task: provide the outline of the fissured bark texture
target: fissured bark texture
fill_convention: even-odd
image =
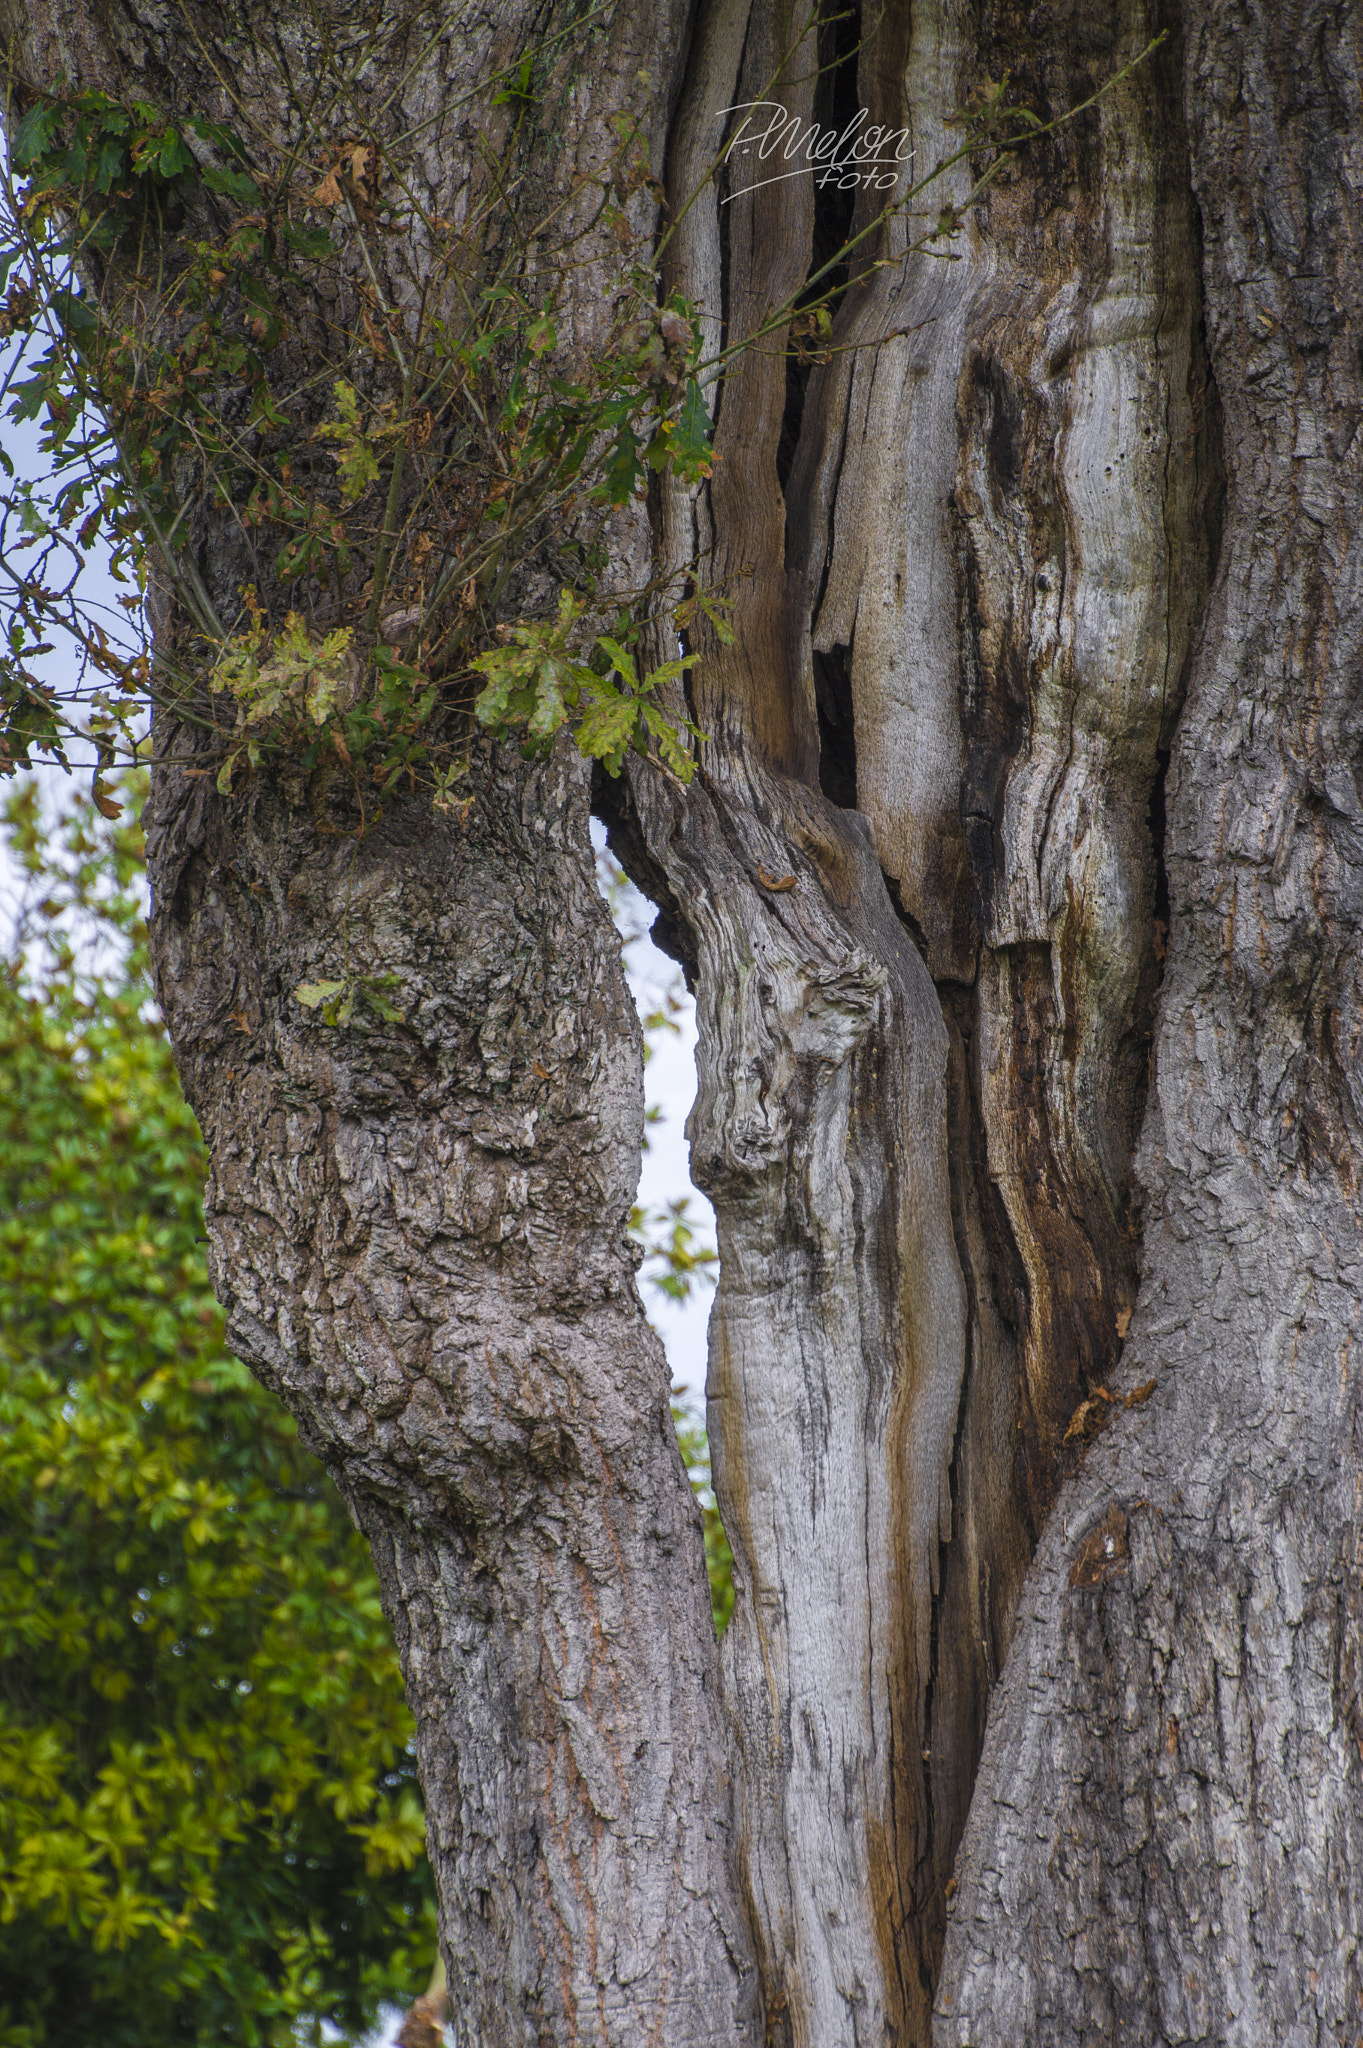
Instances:
[[[670,1421],[667,1363],[639,1303],[624,1219],[636,1185],[643,1110],[638,1028],[612,923],[596,889],[584,767],[565,743],[542,769],[502,755],[483,763],[466,825],[415,802],[393,808],[364,841],[318,835],[262,781],[237,806],[158,804],[151,830],[161,1002],[212,1158],[206,1198],[213,1274],[235,1348],[292,1409],[340,1482],[377,1558],[411,1697],[460,2043],[738,2041],[750,2037],[753,1977],[729,1873],[729,1784],[698,1520]],[[298,983],[346,974],[400,977],[387,993],[406,1021],[332,1030],[291,998]]]
[[[1332,2044],[1356,2038],[1363,1990],[1363,1774],[1360,1770],[1359,1395],[1363,1245],[1359,1204],[1363,877],[1360,673],[1363,596],[1358,534],[1360,363],[1360,52],[1356,19],[1331,7],[1189,6],[1184,23],[1187,122],[1201,223],[1208,347],[1225,417],[1226,511],[1219,577],[1201,632],[1170,770],[1166,851],[1173,922],[1139,1170],[1146,1205],[1142,1289],[1116,1390],[1154,1381],[1148,1402],[1118,1417],[1060,1498],[1028,1581],[960,1859],[933,2037],[940,2046],[1151,2042]]]
[[[947,1034],[929,975],[889,904],[865,821],[799,783],[749,766],[707,777],[688,803],[636,776],[637,819],[664,890],[683,908],[696,950],[701,1083],[689,1126],[694,1174],[718,1210],[722,1276],[712,1314],[708,1398],[715,1481],[734,1555],[735,1612],[723,1645],[726,1700],[735,1725],[740,1850],[773,2039],[906,2041],[923,2022],[929,1965],[919,1904],[935,1850],[929,1782],[940,1548],[952,1535],[950,1475],[965,1359],[965,1298],[953,1235],[946,1139]]]
[[[1138,1236],[1131,1186],[1167,914],[1153,827],[1193,629],[1209,584],[1220,476],[1201,336],[1196,233],[1176,54],[1165,48],[1120,80],[1091,111],[1015,159],[952,243],[910,247],[984,166],[963,162],[854,256],[829,351],[779,362],[780,330],[717,391],[716,478],[698,498],[664,498],[663,546],[723,570],[736,645],[701,632],[693,704],[710,735],[704,789],[685,814],[635,781],[636,820],[616,836],[696,978],[702,1052],[692,1156],[717,1208],[724,1271],[711,1322],[710,1414],[717,1489],[735,1553],[738,1600],[724,1665],[737,1725],[740,1836],[772,2038],[817,2048],[927,2041],[951,1876],[989,1709],[1034,1541],[1084,1442],[1070,1420],[1113,1370],[1136,1297]],[[701,10],[670,150],[670,191],[683,218],[666,274],[740,333],[875,215],[883,195],[783,175],[788,158],[736,149],[713,186],[690,198],[726,128],[703,112],[765,98],[836,131],[856,115],[905,137],[919,178],[959,142],[954,117],[985,79],[1012,70],[1015,92],[1045,116],[1064,113],[1134,62],[1164,25],[1157,9],[1084,5],[1024,35],[1015,9],[944,0],[861,13],[798,38],[778,9],[717,0]]]
[[[345,775],[313,775],[276,758],[219,796],[214,751],[163,708],[147,819],[158,992],[183,1079],[211,1153],[206,1202],[211,1268],[237,1352],[291,1407],[372,1541],[414,1711],[453,2010],[461,2048],[757,2039],[756,1976],[732,1858],[732,1793],[699,1518],[670,1423],[665,1355],[641,1312],[626,1221],[637,1182],[643,1115],[641,1037],[588,840],[588,770],[565,740],[544,766],[482,752],[454,808],[391,792],[381,819]],[[608,331],[621,252],[593,177],[618,147],[610,117],[637,104],[659,161],[681,56],[686,9],[616,10],[581,27],[573,10],[518,6],[369,20],[230,4],[188,17],[134,0],[94,13],[40,0],[18,20],[20,82],[137,96],[181,124],[199,114],[241,132],[263,183],[285,178],[296,215],[338,150],[373,140],[374,191],[394,212],[337,229],[341,258],[318,280],[296,262],[284,282],[289,335],[267,367],[303,464],[318,401],[339,374],[389,394],[417,309],[458,319],[449,275],[430,283],[432,223],[477,219],[513,146],[521,184],[572,247],[558,305],[561,346],[579,357]],[[248,584],[267,606],[301,605],[315,626],[335,622],[335,590],[279,587],[274,551],[185,466],[185,545],[219,617],[233,622]],[[208,662],[161,576],[153,589],[158,661],[195,695]],[[529,50],[539,95],[573,115],[560,135],[498,90]],[[318,979],[358,988],[351,1022],[331,1028],[295,992]],[[623,580],[647,571],[647,522],[636,507],[610,534]],[[173,237],[223,231],[203,190]],[[179,308],[143,297],[142,314],[173,340]],[[526,572],[519,601],[554,603],[557,583]],[[115,302],[130,280],[116,267],[97,281]],[[364,979],[402,1018],[386,1020],[363,996]],[[554,261],[551,234],[524,261]]]

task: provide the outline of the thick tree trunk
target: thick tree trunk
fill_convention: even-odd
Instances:
[[[1139,1171],[1145,1209],[1142,1286],[1120,1384],[1155,1380],[1149,1403],[1120,1417],[1061,1496],[1029,1580],[963,1847],[934,2038],[950,2045],[1117,2041],[1315,2044],[1355,2039],[1363,1997],[1359,1393],[1363,1244],[1359,1203],[1363,878],[1359,678],[1363,609],[1357,518],[1361,292],[1357,177],[1363,67],[1357,22],[1330,9],[1190,6],[1183,83],[1203,239],[1208,348],[1225,418],[1227,494],[1221,561],[1172,755],[1165,853],[1173,917]]]
[[[795,2043],[925,2042],[952,1873],[994,1680],[1007,1654],[1022,1575],[1057,1488],[1083,1451],[1062,1441],[1076,1408],[1111,1373],[1137,1292],[1129,1166],[1144,1096],[1159,951],[1152,799],[1179,704],[1192,623],[1207,586],[1218,451],[1202,392],[1195,232],[1175,60],[1166,52],[1014,169],[972,221],[953,262],[905,251],[924,221],[899,222],[842,309],[832,358],[807,376],[760,355],[723,383],[715,481],[693,516],[673,501],[665,528],[679,556],[698,543],[734,595],[737,647],[708,646],[695,680],[696,713],[711,734],[704,799],[662,811],[640,780],[616,843],[690,937],[701,1027],[701,1088],[691,1127],[695,1169],[716,1205],[724,1265],[711,1325],[710,1428],[739,1591],[724,1667],[737,1727],[741,1840],[769,2022]],[[981,77],[1002,70],[1008,20],[947,3],[888,13],[865,44],[831,29],[785,57],[775,12],[704,12],[674,138],[674,205],[693,189],[700,107],[768,96],[837,126],[860,104],[884,127],[908,126],[919,176],[952,147],[951,119]],[[674,275],[742,332],[875,208],[823,188],[760,187],[740,154],[688,215]],[[1030,52],[1017,86],[1047,114],[1075,104],[1137,57],[1161,26],[1153,15],[1093,7]],[[932,218],[972,182],[965,163],[923,205]],[[753,772],[756,748],[784,775]]]
[[[757,1985],[730,1840],[732,1795],[699,1517],[671,1426],[666,1360],[639,1302],[626,1220],[637,1183],[644,1115],[640,1034],[588,837],[589,772],[565,738],[547,766],[527,768],[514,747],[476,753],[466,814],[396,793],[367,834],[345,777],[266,766],[229,800],[216,794],[210,769],[158,766],[148,816],[155,962],[162,1009],[212,1160],[205,1202],[212,1270],[235,1349],[292,1408],[372,1541],[413,1709],[459,2044],[713,2042],[758,2038]],[[304,12],[285,21],[225,8],[193,33],[135,1],[95,20],[82,9],[36,7],[26,25],[24,72],[35,86],[59,77],[247,129],[265,156],[301,146],[312,177],[370,124],[433,218],[472,219],[513,139],[573,255],[558,311],[565,350],[584,354],[606,333],[618,250],[590,177],[617,146],[609,122],[653,80],[652,147],[660,157],[685,9],[633,11],[547,46],[561,60],[536,89],[576,108],[577,129],[556,138],[493,95],[522,52],[574,24],[530,6],[426,20],[353,25],[370,63],[359,118],[335,49],[344,25]],[[349,369],[359,313],[328,279],[327,297],[295,284],[294,332],[270,367],[286,405]],[[220,617],[235,618],[241,584],[270,578],[238,521],[206,496],[189,504],[191,548]],[[408,232],[375,235],[384,299],[410,315],[427,290],[425,228],[410,210]],[[335,1029],[294,997],[300,983],[386,976],[399,1023],[365,1010]],[[627,512],[611,535],[621,576],[647,575],[647,522]],[[162,660],[189,642],[163,583],[153,594]],[[182,758],[194,729],[160,713],[157,753]],[[374,377],[392,376],[391,352],[370,321]]]
[[[711,341],[741,341],[877,212],[885,195],[794,177],[758,188],[749,152],[706,181],[733,105],[771,97],[806,121],[907,128],[919,177],[956,144],[955,113],[1002,71],[1043,118],[1074,108],[1167,36],[1087,112],[1016,155],[949,248],[910,249],[983,159],[857,246],[829,352],[789,359],[780,328],[714,380],[715,474],[692,492],[667,482],[612,534],[623,579],[692,563],[732,606],[733,645],[696,626],[689,707],[708,736],[688,790],[642,765],[591,793],[697,991],[701,1046],[692,1157],[720,1221],[708,1399],[716,1485],[735,1556],[735,1621],[715,1653],[695,1519],[623,1236],[642,1126],[638,1035],[589,863],[587,773],[563,743],[546,765],[480,755],[467,825],[407,797],[357,844],[343,791],[266,772],[232,800],[165,766],[152,805],[158,972],[168,1024],[212,1153],[208,1227],[235,1343],[300,1416],[374,1543],[414,1702],[459,2043],[743,2043],[820,2048],[1155,2040],[1335,2040],[1358,2001],[1360,1642],[1353,1368],[1363,1318],[1358,1205],[1363,845],[1352,506],[1360,377],[1354,181],[1361,55],[1341,20],[1150,0],[1079,0],[1061,17],[992,0],[917,0],[805,19],[768,0],[647,8],[621,2],[564,61],[560,165],[547,171],[488,83],[568,19],[507,7],[386,48],[364,90],[396,138],[431,120],[420,163],[433,213],[455,215],[505,154],[567,195],[616,108],[642,108],[673,212],[663,282],[697,300]],[[222,115],[213,80],[135,0],[95,17],[30,0],[24,65]],[[263,25],[219,11],[203,34],[281,142],[292,118]],[[402,1023],[329,1031],[290,992],[339,971],[401,976]],[[200,564],[219,595],[251,573],[230,524],[195,507]],[[569,346],[594,345],[605,271],[590,230],[580,247]],[[418,233],[389,245],[391,299],[410,306],[427,252]]]
[[[401,811],[366,840],[324,839],[263,792],[231,826],[161,802],[151,841],[159,886],[158,973],[164,1011],[213,1159],[206,1200],[215,1278],[235,1348],[288,1403],[330,1464],[374,1549],[414,1711],[460,2042],[661,2040],[700,2045],[749,2033],[754,1983],[730,1875],[724,1737],[697,1517],[671,1428],[665,1358],[640,1309],[624,1218],[637,1181],[643,1110],[637,1018],[624,983],[617,937],[595,887],[584,767],[567,746],[539,771],[497,757],[477,778],[477,817],[466,826]],[[334,972],[343,920],[352,971],[401,975],[404,1027],[342,1033],[288,1014],[279,993]]]

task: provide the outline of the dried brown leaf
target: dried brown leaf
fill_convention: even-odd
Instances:
[[[759,863],[758,868],[759,879],[764,887],[775,893],[784,892],[794,888],[798,878],[793,872],[780,877],[771,873],[763,864]]]

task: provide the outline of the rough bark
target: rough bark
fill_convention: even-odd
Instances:
[[[1205,511],[1216,464],[1200,426],[1196,249],[1174,63],[1146,67],[1012,172],[972,221],[955,263],[905,251],[924,223],[899,219],[843,305],[828,366],[780,377],[764,356],[726,378],[719,399],[716,480],[697,505],[665,504],[664,532],[679,556],[696,543],[733,600],[737,649],[705,645],[694,704],[712,738],[705,798],[680,822],[635,786],[639,818],[616,841],[668,908],[663,923],[697,978],[702,1084],[691,1126],[695,1170],[717,1206],[724,1271],[711,1322],[710,1416],[718,1492],[735,1551],[738,1600],[724,1666],[737,1726],[742,1844],[770,2026],[795,2042],[925,2041],[950,1879],[987,1714],[1032,1545],[1076,1449],[1061,1443],[1072,1413],[1113,1366],[1136,1283],[1129,1177],[1158,976],[1152,794],[1178,706],[1191,624],[1209,574]],[[861,104],[885,127],[909,126],[918,176],[951,147],[951,117],[1014,34],[1010,16],[949,5],[886,10],[858,37],[806,39],[771,88],[781,47],[773,17],[717,5],[703,14],[673,139],[674,205],[694,188],[702,94],[721,106],[767,93],[825,121]],[[870,211],[797,186],[776,236],[774,187],[749,198],[740,159],[688,215],[672,273],[740,334]],[[1045,114],[1075,104],[1134,58],[1160,27],[1156,16],[1094,6],[1030,52],[1017,86]],[[828,963],[856,959],[890,975],[830,1037]],[[970,187],[965,163],[922,203],[927,216]],[[758,748],[786,777],[753,772]]]
[[[1360,915],[1363,905],[1358,678],[1363,607],[1354,506],[1358,471],[1360,54],[1356,21],[1334,9],[1190,6],[1183,85],[1200,217],[1209,351],[1225,416],[1226,534],[1170,767],[1166,850],[1173,923],[1139,1171],[1145,1202],[1142,1286],[1120,1384],[1156,1382],[1149,1403],[1119,1418],[1062,1497],[1034,1564],[976,1789],[938,1997],[935,2040],[944,2044],[1113,2042],[1336,2043],[1358,2034],[1363,1805],[1360,1799],[1358,1350],[1360,1333]]]
[[[829,2042],[921,2039],[930,1980],[918,1902],[934,1848],[923,1751],[931,1738],[932,1620],[940,1548],[952,1526],[948,1476],[964,1353],[964,1300],[953,1237],[945,1137],[946,1033],[929,976],[891,911],[865,824],[799,784],[735,765],[686,805],[637,779],[642,831],[694,935],[701,1035],[700,1088],[690,1124],[694,1175],[717,1207],[723,1276],[712,1314],[708,1404],[715,1478],[734,1555],[735,1616],[723,1643],[726,1697],[736,1730],[740,1848],[772,2039]]]
[[[267,766],[229,799],[182,759],[194,733],[163,712],[148,820],[157,988],[184,1082],[209,1146],[209,1260],[235,1349],[293,1409],[373,1545],[415,1715],[452,2002],[460,2044],[712,2042],[755,2037],[756,1975],[732,1866],[730,1780],[698,1514],[670,1424],[667,1364],[638,1299],[626,1219],[637,1182],[643,1119],[641,1043],[614,930],[595,885],[585,766],[565,742],[546,767],[525,767],[514,748],[477,757],[468,821],[399,795],[366,834],[345,779]],[[654,80],[653,145],[660,156],[685,11],[628,12],[559,47],[578,127],[556,151],[492,99],[492,81],[531,40],[571,24],[529,6],[422,22],[396,21],[374,47],[360,96],[386,148],[410,130],[425,136],[413,171],[434,214],[465,218],[516,130],[530,176],[564,197],[558,226],[578,234],[561,320],[565,348],[588,349],[607,317],[608,231],[586,235],[593,189],[571,185],[615,146],[607,120]],[[25,20],[24,76],[136,92],[176,116],[208,114],[321,161],[357,118],[321,48],[345,23],[223,9],[192,26],[134,3],[100,14],[40,5]],[[189,506],[192,547],[220,615],[232,618],[243,581],[273,586],[240,526],[205,499]],[[293,997],[299,983],[340,975],[396,976],[403,1021],[330,1028]],[[311,304],[298,284],[292,337],[271,372],[325,384],[327,337],[345,323],[344,284]],[[420,223],[380,247],[389,303],[410,310],[423,289]],[[646,560],[646,520],[619,521],[613,539],[623,575]],[[166,586],[154,593],[159,654],[189,646]]]
[[[467,828],[406,809],[364,841],[323,838],[263,791],[228,820],[161,802],[151,841],[159,888],[158,978],[168,1025],[213,1159],[206,1199],[215,1277],[236,1349],[287,1401],[332,1467],[376,1553],[414,1713],[460,2041],[709,2042],[746,2035],[753,1979],[727,1873],[728,1805],[714,1655],[695,1517],[670,1421],[665,1358],[641,1311],[623,1219],[636,1184],[643,1109],[637,1026],[614,931],[595,888],[584,768],[566,747],[541,771],[498,759],[485,767]],[[353,969],[402,974],[406,1025],[343,1034],[289,1013],[287,991],[334,970],[343,920]]]

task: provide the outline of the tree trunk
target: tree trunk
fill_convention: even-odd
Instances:
[[[234,1343],[301,1418],[374,1545],[415,1708],[457,2041],[838,2047],[1342,2039],[1359,2001],[1360,1599],[1352,1388],[1363,1301],[1358,1202],[1363,784],[1351,491],[1360,369],[1351,156],[1363,141],[1358,36],[1342,17],[1142,0],[1076,0],[1063,16],[989,0],[920,0],[794,16],[774,0],[618,1],[564,43],[557,130],[520,119],[492,88],[572,18],[518,7],[392,34],[357,90],[392,144],[430,118],[419,166],[435,215],[467,207],[504,160],[572,203],[615,110],[639,111],[671,208],[661,283],[695,300],[712,344],[747,337],[856,235],[830,345],[780,324],[713,379],[714,475],[689,491],[665,477],[611,528],[621,584],[692,565],[731,607],[733,642],[693,621],[686,709],[706,734],[689,787],[641,762],[595,784],[562,738],[547,763],[480,752],[466,823],[409,794],[357,840],[345,790],[267,768],[234,797],[167,762],[151,808],[157,966],[168,1027],[212,1155],[208,1230]],[[735,1557],[735,1620],[715,1650],[698,1531],[624,1234],[643,1122],[639,1036],[590,866],[589,799],[697,992],[701,1083],[689,1135],[721,1234],[708,1392],[716,1488]],[[1016,152],[952,239],[917,245],[989,160],[977,155],[877,230],[884,193],[803,175],[764,182],[754,147],[708,174],[742,104],[776,100],[803,122],[906,131],[917,178],[957,146],[956,114],[1001,74],[1044,122],[1097,102]],[[266,24],[216,9],[192,55],[131,0],[90,19],[28,0],[22,69],[226,116],[215,64],[281,145],[293,119]],[[291,992],[338,972],[400,976],[402,1020],[328,1030]],[[569,348],[599,342],[607,226],[583,215]],[[253,572],[234,525],[195,503],[196,557],[219,600]],[[300,391],[329,375],[323,305],[289,345]],[[388,244],[390,297],[410,306],[427,256],[419,233]]]
[[[476,750],[466,815],[396,793],[367,832],[344,777],[266,763],[238,796],[217,795],[212,770],[183,765],[196,729],[161,710],[148,833],[157,988],[182,1077],[211,1153],[205,1204],[212,1272],[236,1351],[290,1405],[372,1543],[414,1713],[453,2013],[461,2044],[712,2042],[757,2038],[757,1985],[731,1850],[731,1791],[699,1515],[671,1427],[666,1359],[642,1312],[626,1221],[638,1178],[644,1111],[640,1033],[612,923],[596,888],[586,764],[564,743],[544,766],[526,766],[515,747]],[[390,144],[430,217],[473,218],[514,138],[572,247],[563,347],[585,353],[602,333],[613,236],[590,220],[590,174],[614,146],[607,120],[657,78],[652,144],[658,154],[680,51],[677,19],[633,10],[569,43],[543,93],[574,96],[582,118],[566,144],[494,94],[525,48],[572,24],[531,7],[442,18],[435,40],[417,17],[396,19],[372,50],[361,125],[340,91],[318,109],[339,25],[300,12],[280,45],[273,16],[222,8],[194,37],[131,5],[100,18],[36,8],[27,25],[25,76],[154,99],[174,119],[205,113],[283,150],[302,141],[313,179],[357,133],[426,135],[415,165]],[[296,286],[292,331],[270,365],[285,406],[347,370],[346,305]],[[230,622],[244,583],[276,595],[247,528],[206,493],[188,504],[192,549],[211,603]],[[409,311],[423,287],[424,223],[379,239],[384,301]],[[338,976],[391,988],[387,1018],[361,1002],[348,1028],[329,1028],[293,991]],[[181,659],[190,639],[163,580],[151,593],[161,660]],[[612,532],[625,581],[647,553],[647,519],[626,511]],[[392,367],[366,304],[376,380]]]
[[[1329,10],[1192,5],[1184,21],[1183,85],[1202,238],[1207,345],[1223,412],[1227,491],[1218,576],[1200,631],[1170,768],[1165,853],[1173,918],[1138,1170],[1143,1202],[1142,1282],[1120,1384],[1155,1382],[1149,1402],[1115,1422],[1062,1493],[1028,1580],[962,1851],[934,2036],[940,2044],[1060,2044],[1105,2040],[1320,2043],[1355,2039],[1360,2015],[1360,1682],[1358,1365],[1363,1275],[1359,1204],[1363,871],[1359,671],[1363,605],[1357,534],[1360,278],[1357,262],[1360,53],[1357,24]]]
[[[733,1895],[715,1651],[696,1513],[671,1426],[665,1358],[640,1309],[624,1221],[637,1179],[644,1116],[636,1016],[624,983],[617,938],[595,886],[584,766],[565,748],[544,770],[498,760],[479,778],[476,824],[400,815],[365,841],[323,839],[262,794],[232,832],[161,805],[151,843],[162,892],[157,964],[164,1011],[213,1159],[206,1200],[215,1277],[236,1349],[289,1404],[330,1464],[374,1550],[411,1700],[460,2041],[704,2042],[749,2031],[753,1989],[746,1934]],[[289,1021],[276,993],[334,971],[343,911],[353,968],[401,974],[404,1027],[343,1033]]]

